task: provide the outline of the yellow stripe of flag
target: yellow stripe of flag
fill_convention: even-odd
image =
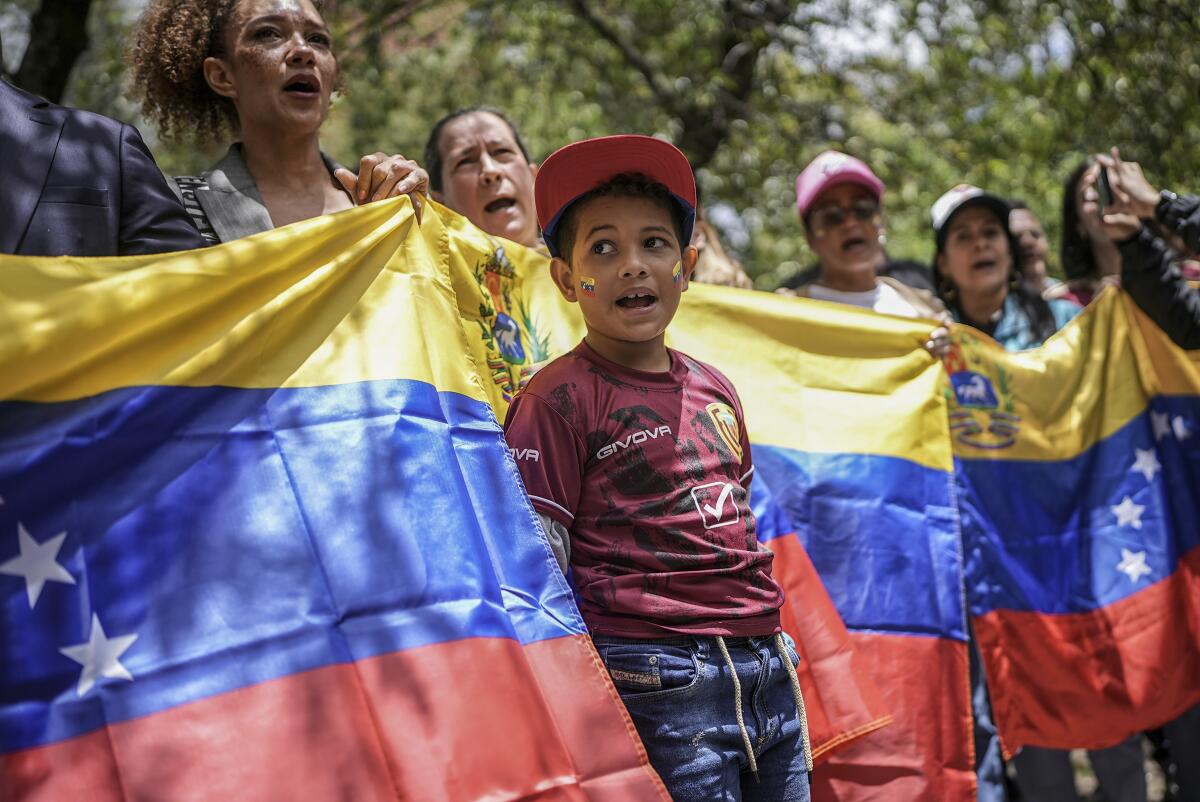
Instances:
[[[95,259],[44,259],[0,257],[0,365],[20,366],[0,371],[0,398],[47,402],[70,400],[135,385],[226,386],[253,388],[314,386],[380,379],[415,379],[482,400],[487,397],[474,372],[462,369],[466,346],[448,275],[445,229],[438,214],[427,214],[418,228],[409,200],[401,198],[311,220],[210,249],[162,256]]]

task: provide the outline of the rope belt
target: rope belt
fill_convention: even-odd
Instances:
[[[781,633],[776,633],[774,641],[776,649],[787,670],[794,699],[797,708],[801,729],[802,748],[807,772],[811,775],[813,764],[806,711],[797,674],[789,655]],[[723,637],[718,635],[715,640],[732,677],[735,695],[735,711],[736,719],[745,748],[749,766],[756,780],[758,779],[757,763],[751,739],[744,720],[741,685],[737,672]]]

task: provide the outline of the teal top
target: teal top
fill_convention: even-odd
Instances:
[[[1012,351],[1026,350],[1040,346],[1043,342],[1034,332],[1032,322],[1013,294],[1009,293],[1002,308],[1000,318],[991,336],[1007,350]],[[1082,311],[1081,307],[1070,301],[1056,299],[1048,301],[1055,323],[1055,331],[1059,330]]]

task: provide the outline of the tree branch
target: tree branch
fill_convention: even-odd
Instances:
[[[435,0],[400,0],[397,7],[379,12],[367,12],[346,30],[346,39],[351,48],[357,47],[368,32],[388,31],[407,22],[419,13],[437,4]]]
[[[32,17],[29,42],[13,81],[27,91],[40,95],[53,102],[59,102],[64,92],[73,66],[88,45],[87,19],[92,0],[43,0]]]
[[[674,113],[679,105],[678,97],[665,77],[652,66],[632,44],[628,42],[590,7],[587,0],[571,0],[571,4],[578,15],[604,39],[617,49],[628,64],[641,74],[658,100]]]

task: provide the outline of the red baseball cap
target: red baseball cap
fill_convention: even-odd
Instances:
[[[669,142],[645,135],[617,135],[588,139],[570,144],[554,152],[539,166],[535,181],[535,200],[539,222],[546,245],[553,256],[560,256],[556,240],[557,228],[564,214],[581,196],[621,174],[635,173],[666,186],[683,213],[683,246],[689,244],[694,223],[697,200],[695,181],[690,164],[682,152]]]

